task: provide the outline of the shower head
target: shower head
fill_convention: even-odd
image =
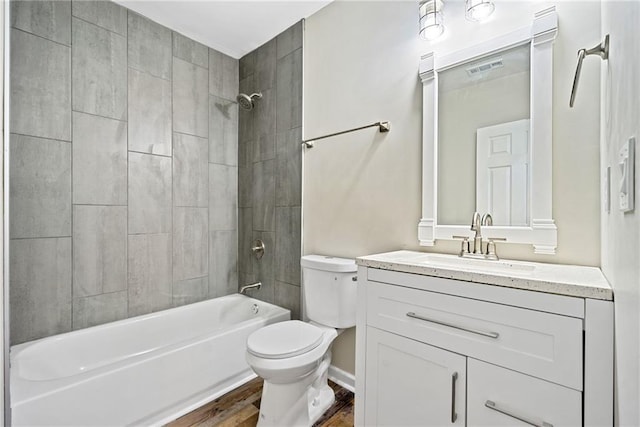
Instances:
[[[243,93],[240,93],[236,98],[239,105],[244,109],[249,111],[253,109],[254,105],[254,99],[261,99],[263,94],[259,93],[254,93],[250,95],[247,95]]]

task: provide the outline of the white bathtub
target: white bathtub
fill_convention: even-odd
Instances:
[[[245,360],[246,339],[250,333],[264,325],[290,319],[289,310],[237,294],[207,301],[24,343],[11,348],[11,401],[13,425],[110,426],[139,425],[158,425],[171,421],[255,377]]]

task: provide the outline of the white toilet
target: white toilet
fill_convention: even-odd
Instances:
[[[301,258],[302,274],[302,291],[305,310],[309,323],[295,320],[277,323],[261,328],[250,335],[247,341],[247,362],[264,381],[258,426],[311,426],[335,401],[333,390],[327,385],[327,374],[331,359],[331,343],[343,329],[355,326],[357,281],[356,274],[357,268],[354,260],[316,255],[308,255]]]

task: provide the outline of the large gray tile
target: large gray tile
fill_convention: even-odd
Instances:
[[[72,34],[73,110],[117,119],[126,120],[127,100],[127,38],[73,17],[72,24]]]
[[[10,237],[15,238],[71,236],[71,143],[35,138],[11,134],[10,144],[11,150],[10,175]]]
[[[298,49],[290,54],[278,60],[277,73],[278,86],[276,100],[277,133],[302,126],[302,49]]]
[[[239,90],[239,61],[220,52],[210,49],[209,52],[209,90],[210,94],[227,100],[235,100]]]
[[[10,254],[10,293],[11,341],[12,345],[52,335],[70,331],[72,324],[71,261],[71,237],[66,238],[30,239],[12,240]]]
[[[275,273],[276,280],[299,286],[300,282],[301,228],[301,207],[277,207],[276,212]]]
[[[223,65],[222,69],[223,73],[222,78],[222,90],[221,97],[230,100],[235,100],[239,90],[239,61],[227,55],[223,55],[222,59]]]
[[[236,230],[230,230],[228,231],[213,231],[209,233],[209,295],[212,297],[224,296],[238,292],[238,235]]]
[[[129,93],[128,102],[129,150],[168,156],[172,156],[172,87],[171,82],[133,69],[129,69],[128,78],[128,89]]]
[[[291,310],[291,319],[294,320],[300,319],[300,314],[301,298],[300,287],[276,280],[274,290],[274,301],[276,305]]]
[[[253,163],[248,167],[238,167],[238,206],[242,208],[247,208],[253,206]]]
[[[67,0],[63,0],[51,1],[47,0],[33,1],[11,1],[11,26],[68,46],[71,42],[71,1]]]
[[[174,283],[173,288],[173,306],[175,307],[193,303],[205,300],[208,298],[208,277],[201,277],[177,282]]]
[[[301,20],[290,27],[276,37],[277,49],[277,58],[279,59],[300,48],[302,48],[303,40],[303,21]]]
[[[173,245],[173,275],[174,281],[179,281],[204,276],[208,274],[208,208],[175,207],[174,212]]]
[[[252,193],[253,221],[254,230],[267,231],[275,231],[275,160],[268,160],[263,162],[254,163],[253,170]]]
[[[73,149],[73,196],[74,204],[94,204],[127,205],[127,122],[75,112],[73,112],[73,130],[74,134]]]
[[[84,297],[124,290],[127,288],[127,206],[93,206],[75,205],[73,211],[73,292],[74,298]]]
[[[254,139],[253,158],[254,162],[267,160],[275,158],[276,148],[275,139],[276,133],[276,90],[267,90],[263,92],[263,96],[259,103],[253,110],[254,118]]]
[[[172,71],[172,34],[171,30],[140,15],[129,10],[128,15],[128,66],[140,71],[146,72],[156,77],[160,77],[166,79],[171,79]]]
[[[174,206],[208,207],[208,178],[209,168],[207,160],[209,143],[206,139],[184,134],[174,133],[174,140],[173,174],[174,192]]]
[[[200,67],[184,61],[180,59],[173,58],[173,127],[174,131],[203,137],[208,137],[208,73],[206,69]]]
[[[251,208],[242,208],[238,210],[238,264],[239,284],[247,284],[255,281],[255,264],[257,261],[251,250],[252,244],[254,238],[253,231],[253,214]]]
[[[210,95],[209,118],[209,162],[234,166],[238,165],[238,107],[236,103]]]
[[[172,265],[171,234],[147,234],[145,235],[128,235],[128,317],[150,313],[172,307]]]
[[[72,3],[72,12],[73,16],[77,17],[106,29],[117,33],[126,37],[127,31],[127,10],[123,7],[111,1],[91,0],[74,0]]]
[[[206,46],[180,34],[176,32],[173,32],[173,56],[208,69],[209,59],[209,50]]]
[[[127,318],[127,301],[128,291],[123,291],[81,298],[74,298],[73,303],[73,329],[76,330],[116,321]]]
[[[255,83],[259,90],[264,91],[276,87],[276,61],[277,63],[276,39],[275,38],[256,49],[255,72]]]
[[[218,230],[233,230],[237,229],[237,198],[238,188],[237,181],[238,177],[237,167],[214,164],[209,164],[209,227],[211,231]]]
[[[255,121],[254,110],[250,111],[240,108],[239,109],[239,124],[238,135],[239,141],[254,140],[254,123]],[[241,80],[239,92],[247,94],[252,94],[254,89],[253,82],[253,75]]]
[[[249,76],[254,74],[255,70],[256,51],[255,50],[242,57],[239,61],[239,78],[242,80]]]
[[[222,58],[224,54],[216,50],[209,48],[209,94],[214,96],[221,97],[223,92],[223,62]]]
[[[255,262],[254,267],[255,279],[263,284],[260,291],[254,293],[251,295],[266,302],[275,303],[275,289],[275,251],[266,249],[263,257]],[[271,232],[264,232],[254,231],[254,239],[259,239],[263,241],[265,245],[265,248],[275,248],[275,233]]]
[[[301,206],[302,170],[302,159],[301,128],[297,128],[281,133],[277,134],[277,160],[276,183],[276,206]]]
[[[11,48],[10,69],[11,77],[10,100],[10,130],[15,133],[69,141],[71,140],[71,52],[70,48],[18,30],[11,29]]]
[[[170,233],[172,228],[171,221],[172,166],[171,158],[130,152],[129,157],[129,169],[128,192],[129,196],[128,207],[128,234],[147,233]]]

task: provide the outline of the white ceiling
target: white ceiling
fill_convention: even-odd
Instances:
[[[274,37],[296,22],[311,15],[333,0],[245,0],[226,1],[214,0],[114,0],[118,3],[182,34],[235,58],[240,58]]]

